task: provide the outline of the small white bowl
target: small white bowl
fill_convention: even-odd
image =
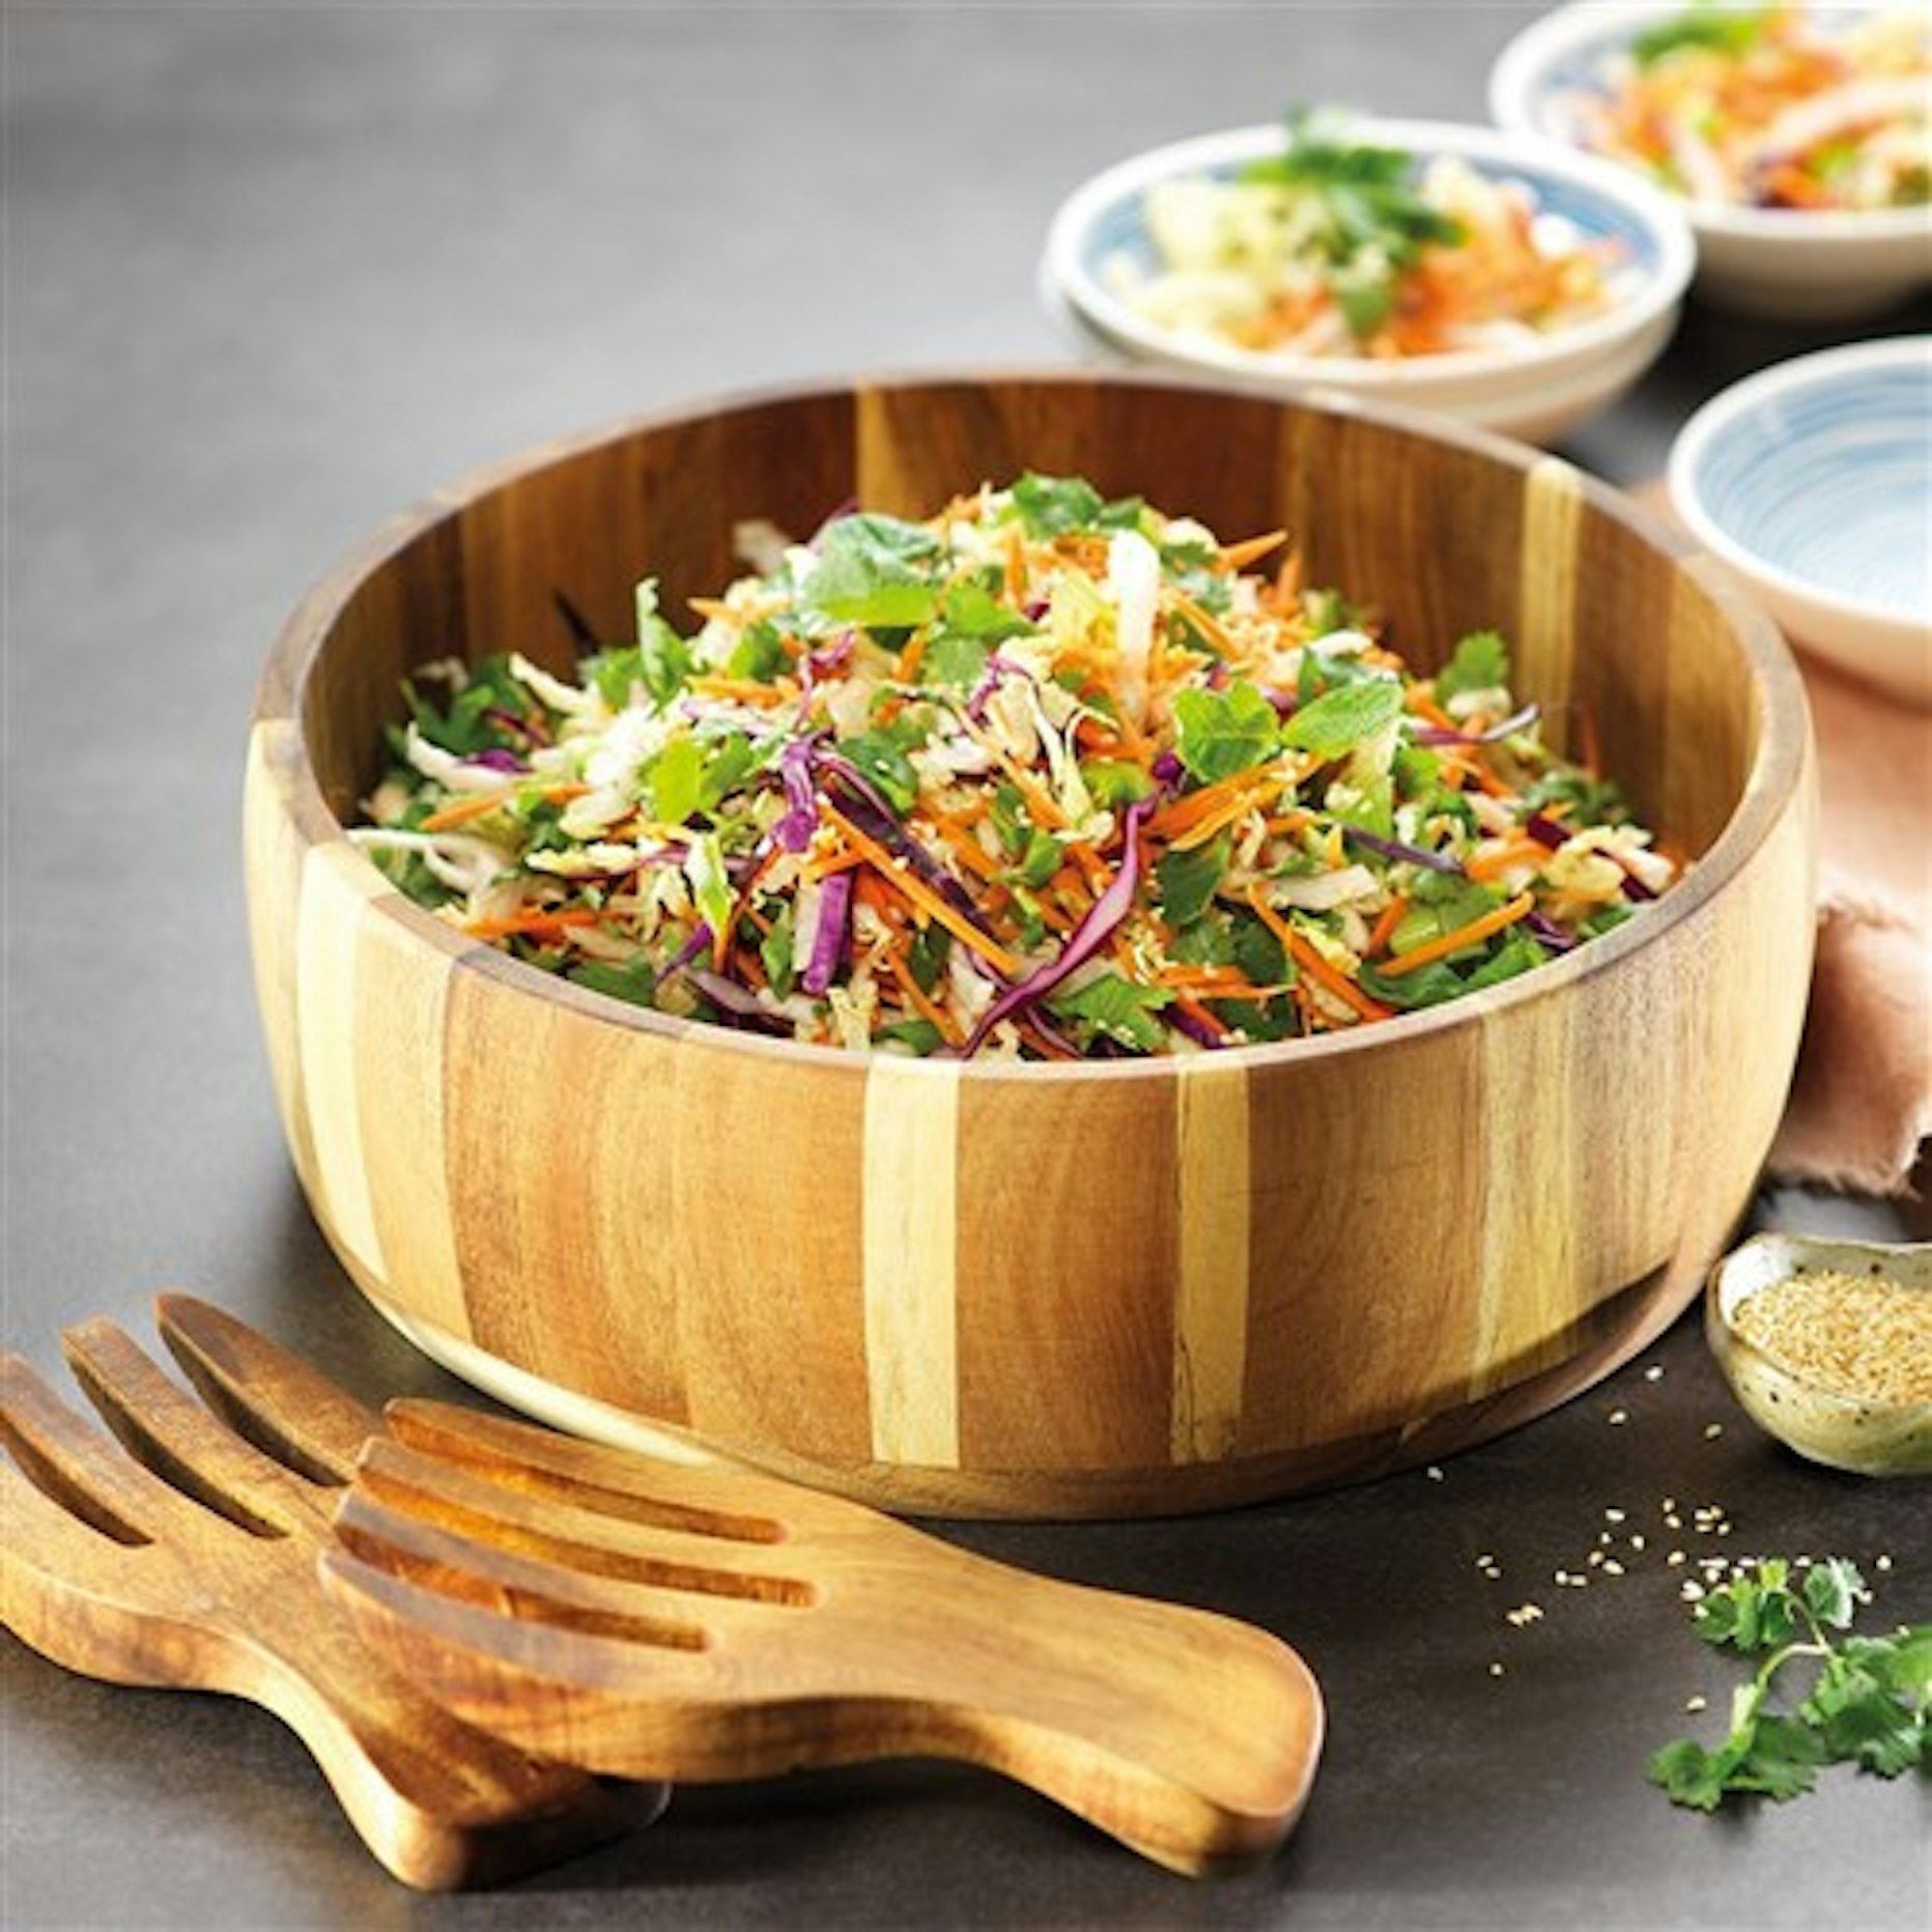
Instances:
[[[1834,349],[1774,365],[1724,390],[1693,413],[1673,443],[1666,475],[1673,508],[1699,542],[1736,574],[1798,645],[1917,705],[1932,705],[1932,336],[1907,336]]]
[[[1906,1293],[1932,1298],[1932,1245],[1870,1243],[1770,1235],[1752,1237],[1719,1262],[1709,1277],[1704,1309],[1707,1341],[1742,1406],[1759,1426],[1806,1459],[1835,1468],[1873,1476],[1924,1476],[1932,1473],[1932,1400],[1879,1400],[1799,1373],[1754,1345],[1738,1327],[1740,1312],[1752,1295],[1800,1275],[1822,1273],[1883,1277]]]
[[[1690,202],[1684,202],[1697,246],[1696,295],[1719,306],[1769,320],[1838,321],[1880,313],[1900,304],[1932,281],[1932,207],[1854,212],[1771,210]],[[1578,0],[1540,17],[1508,44],[1491,71],[1491,113],[1500,127],[1521,136],[1549,139],[1580,151],[1587,146],[1578,125],[1577,102],[1607,90],[1606,70],[1645,28],[1686,13],[1688,0]],[[1874,9],[1832,9],[1828,17],[1840,22]]]
[[[1114,284],[1111,264],[1150,270],[1156,265],[1143,213],[1145,192],[1156,182],[1180,177],[1230,177],[1244,163],[1280,153],[1288,136],[1281,123],[1228,129],[1144,152],[1087,181],[1063,203],[1050,224],[1040,276],[1043,298],[1091,355],[1213,376],[1228,385],[1276,396],[1314,384],[1425,410],[1534,441],[1549,441],[1612,403],[1637,381],[1669,342],[1695,261],[1689,225],[1667,199],[1619,170],[1547,143],[1527,142],[1485,128],[1451,124],[1351,120],[1349,133],[1362,142],[1407,151],[1422,164],[1438,156],[1457,156],[1486,177],[1523,182],[1546,213],[1569,220],[1587,241],[1612,242],[1623,250],[1631,293],[1610,309],[1524,344],[1388,360],[1252,351],[1204,335],[1181,335],[1143,317]]]

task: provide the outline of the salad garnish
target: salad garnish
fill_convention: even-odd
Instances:
[[[1201,523],[1070,478],[1031,474],[957,497],[924,522],[859,509],[831,518],[806,545],[753,531],[753,571],[693,606],[698,628],[682,636],[640,584],[635,640],[590,650],[565,678],[516,653],[428,665],[407,683],[408,721],[390,731],[391,767],[351,837],[412,896],[461,931],[601,992],[686,1016],[848,1049],[1048,1059],[1216,1050],[1368,1025],[1512,978],[1619,924],[1677,875],[1608,781],[1544,745],[1537,707],[1512,695],[1505,639],[1487,630],[1458,639],[1434,675],[1415,675],[1340,592],[1308,586],[1285,531],[1226,544]]]
[[[1584,146],[1639,168],[1668,189],[1706,206],[1819,211],[1866,211],[1924,205],[1932,192],[1932,21],[1922,9],[1827,13],[1779,4],[1743,10],[1703,2],[1648,29],[1605,68],[1600,88],[1574,96],[1565,106]]]
[[[1157,264],[1151,272],[1122,258],[1110,267],[1115,285],[1138,314],[1161,327],[1211,337],[1247,350],[1302,355],[1398,358],[1523,341],[1605,310],[1621,297],[1617,249],[1586,240],[1572,224],[1540,208],[1526,183],[1492,177],[1450,154],[1420,162],[1406,151],[1356,139],[1345,117],[1299,112],[1290,117],[1281,152],[1254,159],[1228,176],[1187,175],[1153,183],[1143,197],[1143,218]]]

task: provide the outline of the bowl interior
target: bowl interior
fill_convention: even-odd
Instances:
[[[1673,489],[1687,511],[1747,564],[1794,588],[1840,601],[1861,613],[1923,627],[1932,613],[1932,337],[1824,353],[1765,371],[1721,394],[1687,425],[1673,467]]]
[[[305,607],[290,626],[314,647],[270,664],[263,705],[298,716],[318,806],[347,823],[380,773],[384,729],[401,715],[400,681],[428,658],[516,649],[559,670],[575,661],[566,605],[605,641],[628,641],[635,582],[655,574],[668,613],[740,575],[733,526],[759,517],[801,538],[844,503],[925,516],[957,491],[1033,470],[1085,476],[1109,495],[1134,494],[1197,516],[1229,539],[1281,526],[1302,545],[1309,582],[1338,585],[1387,616],[1393,645],[1427,670],[1469,630],[1499,627],[1511,640],[1520,690],[1542,702],[1550,741],[1573,752],[1591,748],[1641,814],[1687,856],[1709,853],[1745,798],[1789,663],[1770,627],[1678,565],[1675,542],[1620,497],[1562,463],[1467,430],[1329,401],[1287,404],[1134,375],[913,382],[805,391],[650,421],[540,451],[450,493],[335,576],[336,611]],[[1796,759],[1803,708],[1788,693],[1779,757]]]
[[[1123,293],[1119,279],[1145,277],[1160,266],[1145,216],[1145,194],[1155,183],[1195,176],[1231,181],[1247,162],[1278,153],[1285,135],[1279,126],[1247,127],[1194,138],[1136,156],[1092,179],[1064,203],[1049,234],[1046,271],[1067,301],[1103,334],[1146,355],[1241,373],[1268,370],[1370,385],[1392,393],[1480,373],[1505,373],[1543,361],[1588,353],[1674,305],[1690,274],[1693,249],[1673,210],[1653,205],[1654,196],[1582,158],[1532,148],[1491,130],[1445,124],[1368,121],[1353,125],[1359,139],[1409,151],[1421,160],[1456,155],[1488,178],[1525,184],[1546,214],[1569,223],[1586,242],[1614,250],[1628,294],[1611,308],[1526,344],[1379,361],[1288,356],[1169,329],[1142,316]]]

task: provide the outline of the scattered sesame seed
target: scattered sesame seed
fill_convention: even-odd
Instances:
[[[1728,1536],[1731,1532],[1733,1525],[1727,1520],[1716,1525],[1716,1533],[1719,1536]]]
[[[1724,1432],[1721,1424],[1714,1422],[1706,1426],[1703,1432],[1705,1439],[1709,1440],[1719,1438]]]
[[[1618,1408],[1609,1412],[1607,1419],[1608,1423],[1613,1426],[1620,1426],[1628,1421],[1628,1410]]]
[[[1620,1577],[1625,1574],[1624,1566],[1614,1559],[1606,1559],[1603,1566],[1605,1575]]]
[[[1874,1560],[1874,1568],[1881,1572],[1889,1572],[1892,1566],[1892,1558],[1888,1554],[1880,1554]]]
[[[1681,1549],[1672,1549],[1666,1557],[1666,1564],[1671,1567],[1678,1567],[1683,1565],[1686,1560],[1685,1552]]]
[[[1663,1519],[1667,1527],[1676,1530],[1683,1528],[1681,1517],[1674,1513],[1669,1513]]]
[[[1604,1512],[1605,1520],[1611,1523],[1622,1523],[1626,1519],[1626,1513],[1623,1509],[1614,1507],[1606,1507]]]
[[[1697,1713],[1707,1709],[1707,1700],[1701,1693],[1689,1697],[1686,1701],[1684,1709],[1689,1713]]]
[[[1632,1550],[1642,1551],[1646,1547],[1646,1539],[1642,1532],[1636,1532],[1630,1535],[1629,1542]]]
[[[1505,1666],[1500,1661],[1492,1661],[1489,1666],[1489,1674],[1492,1677],[1499,1677],[1505,1674]]]
[[[1701,1599],[1705,1593],[1704,1588],[1695,1581],[1687,1579],[1681,1586],[1680,1595],[1686,1601],[1693,1602]]]
[[[1645,1369],[1644,1378],[1645,1381],[1655,1382],[1662,1379],[1664,1374],[1664,1368],[1661,1365],[1653,1364]]]
[[[1429,1480],[1439,1482],[1444,1480],[1444,1472],[1439,1465],[1431,1464],[1427,1467],[1425,1472]]]
[[[1660,1504],[1661,1511],[1666,1515],[1677,1510],[1677,1503],[1675,1498],[1667,1497],[1662,1499]]]

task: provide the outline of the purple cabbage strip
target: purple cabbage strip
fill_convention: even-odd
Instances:
[[[466,765],[482,767],[497,772],[514,775],[526,774],[530,768],[527,763],[505,748],[490,747],[468,755],[462,760]]]
[[[1657,895],[1653,889],[1638,877],[1627,862],[1614,852],[1605,852],[1624,871],[1623,893],[1627,898],[1637,902],[1654,900]]]
[[[801,691],[810,694],[818,679],[839,669],[850,660],[856,640],[856,632],[848,627],[824,647],[807,652],[802,668]]]
[[[1344,838],[1367,847],[1389,859],[1406,861],[1431,870],[1451,874],[1460,873],[1461,864],[1450,856],[1375,834],[1359,827],[1350,825],[1344,827]]]
[[[690,967],[693,960],[704,953],[714,943],[715,935],[708,922],[700,921],[660,977],[658,982],[660,988]],[[697,976],[695,972],[692,977],[696,981]]]
[[[780,755],[780,770],[788,808],[772,829],[778,843],[791,853],[801,852],[808,848],[818,821],[812,769],[815,747],[810,739],[793,739],[786,744]]]
[[[1139,878],[1139,831],[1149,807],[1146,801],[1129,808],[1125,815],[1122,859],[1113,879],[1070,935],[1059,955],[997,998],[981,1017],[962,1050],[969,1059],[997,1023],[1041,1001],[1094,953],[1131,910]]]
[[[1479,733],[1470,733],[1430,725],[1419,726],[1413,730],[1413,743],[1423,746],[1452,745],[1476,746],[1495,743],[1525,728],[1540,717],[1540,704],[1531,701],[1515,713]]]
[[[721,1011],[751,1024],[760,1031],[790,1036],[792,1029],[785,1021],[766,1009],[753,993],[730,980],[706,969],[692,968],[687,976],[691,983]]]
[[[857,768],[838,753],[820,751],[816,759],[829,788],[838,790],[839,810],[862,831],[905,862],[923,882],[944,897],[952,908],[978,924],[984,924],[983,916],[967,891],[907,830],[882,795]]]
[[[803,991],[814,997],[824,996],[831,984],[845,951],[853,893],[853,874],[849,868],[828,875],[821,884],[818,918],[812,948],[800,980]]]
[[[1166,1024],[1207,1049],[1223,1050],[1229,1042],[1210,1028],[1182,1009],[1177,1008],[1164,1010],[1162,1016]]]
[[[1165,792],[1172,793],[1179,788],[1185,775],[1185,768],[1177,753],[1171,748],[1162,750],[1155,757],[1151,767],[1151,774]]]
[[[1540,811],[1534,811],[1523,822],[1524,831],[1541,845],[1549,850],[1559,850],[1568,840],[1570,835],[1560,824]]]
[[[975,725],[983,724],[986,704],[1001,682],[1009,674],[1026,674],[1022,668],[994,650],[989,653],[980,676],[963,707],[965,714]]]
[[[1574,950],[1579,941],[1540,911],[1532,910],[1525,916],[1523,923],[1539,942],[1550,950],[1559,953]]]

